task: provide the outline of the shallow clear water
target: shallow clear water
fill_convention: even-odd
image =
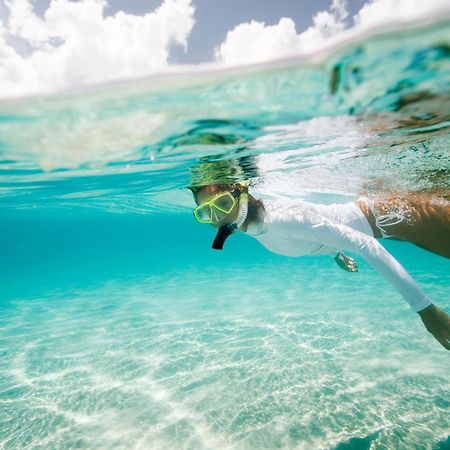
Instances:
[[[284,258],[270,253],[245,235],[231,237],[223,254],[209,249],[214,230],[196,224],[191,213],[193,202],[187,185],[247,179],[273,197],[290,195],[325,203],[352,199],[361,193],[449,189],[450,60],[449,23],[362,39],[314,60],[251,68],[237,72],[205,72],[125,83],[49,98],[0,103],[0,293],[0,448],[254,449],[269,448],[327,449],[444,449],[450,446],[450,362],[447,354],[428,334],[400,296],[362,260],[358,274],[343,273],[329,257]],[[382,242],[442,308],[449,310],[450,262],[406,243]]]

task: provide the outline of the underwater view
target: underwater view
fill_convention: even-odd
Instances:
[[[336,449],[450,449],[450,358],[399,294],[372,266],[357,256],[358,273],[343,272],[328,255],[293,258],[273,253],[241,232],[230,237],[222,253],[211,249],[215,228],[198,223],[192,213],[196,205],[190,187],[240,182],[248,182],[256,198],[283,200],[295,198],[318,204],[344,203],[380,193],[439,192],[448,199],[450,183],[450,21],[357,37],[324,53],[238,68],[207,68],[107,84],[50,95],[0,100],[0,449]],[[385,239],[380,241],[439,307],[450,312],[450,260],[407,242]]]

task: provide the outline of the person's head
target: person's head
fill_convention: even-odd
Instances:
[[[243,225],[246,219],[248,211],[248,188],[242,184],[213,184],[196,187],[189,187],[193,193],[197,206],[194,210],[194,215],[198,222],[215,226],[219,230],[212,247],[218,249],[222,249],[225,239]]]
[[[195,218],[201,223],[208,223],[218,228],[223,225],[230,224],[234,222],[237,218],[239,213],[239,208],[240,194],[247,191],[246,186],[235,184],[215,184],[189,188],[193,193],[195,201],[198,206],[194,211]]]

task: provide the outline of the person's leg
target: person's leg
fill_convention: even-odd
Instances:
[[[448,193],[437,192],[429,193],[413,193],[397,195],[390,195],[374,198],[371,211],[363,201],[357,202],[369,221],[376,237],[387,237],[391,239],[409,241],[429,251],[445,257],[450,258],[450,202],[448,198]]]

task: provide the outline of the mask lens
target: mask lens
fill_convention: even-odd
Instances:
[[[210,205],[199,206],[195,211],[195,214],[197,218],[200,222],[210,222],[212,219],[211,209]]]
[[[220,210],[216,208],[214,208],[212,214],[212,220],[210,220],[214,223],[218,223],[223,220],[226,216],[226,213],[225,213]]]
[[[221,211],[227,214],[230,213],[233,208],[235,203],[235,199],[233,197],[230,193],[225,193],[214,200],[214,206]]]

